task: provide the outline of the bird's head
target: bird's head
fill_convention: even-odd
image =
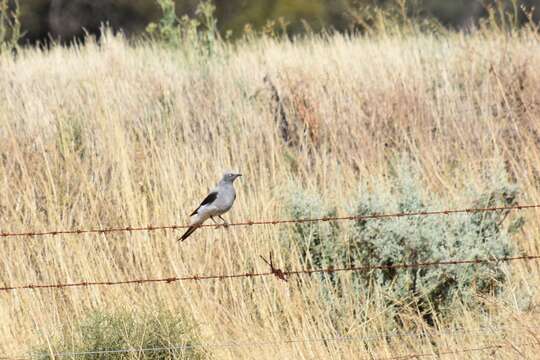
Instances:
[[[229,182],[231,183],[235,181],[234,180],[243,175],[239,174],[241,173],[232,172],[228,172],[224,174],[222,181]]]

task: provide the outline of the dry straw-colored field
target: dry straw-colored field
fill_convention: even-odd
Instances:
[[[238,199],[227,217],[229,221],[286,218],[284,194],[292,182],[319,192],[344,215],[361,179],[384,184],[390,171],[390,159],[406,152],[420,165],[426,188],[455,204],[471,205],[464,188],[482,188],[482,174],[495,160],[503,160],[507,170],[522,191],[520,203],[540,203],[540,48],[538,34],[525,31],[512,35],[485,31],[473,35],[345,37],[312,38],[294,43],[268,39],[241,43],[235,49],[217,46],[213,57],[186,56],[182,51],[147,45],[130,45],[124,39],[107,36],[101,45],[21,51],[17,57],[0,55],[0,230],[11,231],[157,225],[185,223],[188,215],[226,169],[235,169],[244,175],[237,183]],[[441,331],[428,327],[414,310],[401,314],[402,330],[429,334],[425,337],[386,337],[369,341],[283,342],[289,340],[342,336],[372,337],[396,330],[384,304],[384,289],[373,289],[371,298],[344,288],[331,307],[321,299],[321,288],[330,284],[310,276],[286,283],[270,277],[252,279],[63,289],[23,290],[0,293],[0,356],[24,355],[81,336],[78,324],[93,311],[126,311],[137,316],[167,309],[190,320],[200,343],[273,342],[251,346],[202,346],[206,357],[218,359],[267,359],[374,358],[502,345],[500,349],[443,355],[454,359],[535,358],[539,350],[540,264],[533,261],[507,265],[511,278],[500,296],[483,298],[484,308],[457,307],[455,316],[441,318],[436,325],[442,329],[465,328],[464,332]],[[225,274],[268,270],[259,257],[273,250],[276,262],[290,268],[301,268],[300,262],[283,264],[289,250],[280,245],[280,237],[286,236],[287,225],[201,229],[183,244],[175,242],[179,232],[164,231],[1,239],[0,284],[7,285],[148,278],[201,274]],[[521,253],[540,254],[540,212],[527,209],[525,228],[514,238]],[[274,118],[272,94],[265,76],[277,87],[296,133],[290,134],[294,146],[285,146]]]

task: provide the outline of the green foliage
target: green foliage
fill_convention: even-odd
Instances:
[[[177,46],[182,34],[178,26],[178,21],[175,10],[175,3],[171,0],[157,0],[162,12],[162,16],[158,23],[150,23],[145,30],[157,40],[167,43],[167,44]]]
[[[437,34],[446,32],[448,28],[469,28],[473,25],[500,31],[517,31],[523,24],[533,25],[539,18],[537,10],[540,0],[490,0],[480,1],[458,0],[454,1],[438,0],[350,0],[350,14],[355,28],[371,33],[392,33],[415,32],[420,31]]]
[[[505,222],[509,211],[501,211],[445,216],[410,217],[372,221],[359,221],[355,224],[350,246],[345,253],[346,262],[357,265],[394,264],[469,259],[487,259],[511,256],[515,251],[510,235],[521,228],[524,219],[519,218],[511,222]],[[385,270],[364,274],[359,280],[365,284],[372,282],[388,289],[393,299],[416,297],[421,308],[428,312],[448,309],[456,299],[468,304],[475,303],[475,293],[497,293],[507,277],[502,264],[490,263],[470,266],[435,267],[407,270]],[[373,192],[361,191],[355,213],[362,215],[384,212],[416,212],[449,207],[445,201],[427,193],[414,166],[404,158],[397,167],[392,192],[376,187]],[[473,207],[486,207],[515,205],[518,193],[516,186],[510,183],[503,168],[498,168],[499,173],[487,176],[486,181],[488,186],[483,192],[470,194]]]
[[[185,49],[185,50],[194,49],[202,55],[210,56],[214,53],[220,37],[217,27],[217,21],[214,16],[215,6],[209,1],[203,1],[198,5],[193,18],[186,15],[179,18],[176,13],[174,0],[157,0],[162,11],[162,16],[158,23],[150,23],[147,27],[146,31],[154,40],[171,47]]]
[[[353,27],[363,32],[370,34],[414,34],[423,32],[433,34],[440,34],[446,31],[436,17],[429,13],[425,5],[420,4],[419,1],[395,0],[387,1],[352,1],[349,10],[353,23]]]
[[[186,359],[194,360],[207,358],[199,347],[188,347],[196,341],[193,331],[182,317],[169,312],[161,312],[140,318],[131,313],[125,312],[93,312],[79,325],[74,334],[66,334],[63,339],[58,339],[57,344],[47,345],[46,349],[42,349],[36,352],[40,359],[50,359],[54,357],[49,353],[111,351],[107,353],[86,354],[76,357],[87,359],[105,359],[109,360],[120,359]],[[113,352],[124,349],[154,349],[153,351]],[[177,346],[177,349],[159,349],[162,348],[169,348]]]
[[[512,243],[512,235],[523,227],[523,218],[510,219],[508,211],[458,214],[439,216],[426,216],[363,220],[355,222],[348,234],[349,242],[337,241],[338,227],[329,223],[309,223],[296,225],[291,241],[299,244],[301,261],[318,266],[355,266],[431,262],[464,259],[486,259],[506,257],[515,254],[515,248]],[[477,304],[475,294],[495,294],[500,291],[507,277],[503,264],[493,262],[488,264],[420,268],[416,269],[392,269],[353,273],[353,280],[356,291],[364,291],[374,285],[384,288],[390,302],[398,308],[405,301],[413,301],[429,321],[435,312],[445,313],[457,301],[469,305]],[[435,194],[427,192],[417,170],[407,158],[402,158],[397,165],[389,189],[377,183],[370,191],[364,183],[353,210],[356,215],[369,215],[378,213],[419,212],[453,207],[449,203]],[[472,207],[488,207],[514,205],[517,201],[518,189],[509,180],[504,168],[500,166],[485,176],[486,186],[482,191],[469,190]],[[332,215],[336,212],[323,202],[320,197],[300,191],[292,195],[289,208],[291,215],[295,218]]]
[[[526,15],[530,10],[524,5],[519,6],[519,0],[506,0],[502,1],[491,1],[486,4],[486,17],[482,19],[480,23],[482,27],[484,27],[502,32],[513,32],[519,30],[522,23],[521,15]]]
[[[290,229],[291,233],[282,237],[288,243],[284,244],[286,248],[292,248],[295,243],[298,247],[300,257],[305,265],[311,267],[325,267],[333,264],[334,258],[334,248],[339,232],[339,228],[337,222],[308,222],[293,224]],[[287,194],[289,216],[294,219],[301,219],[331,217],[336,216],[336,209],[326,205],[321,196],[315,193],[307,192],[297,187],[292,187]]]
[[[302,33],[307,29],[317,31],[333,28],[341,31],[353,28],[357,30],[395,30],[398,24],[405,24],[407,29],[418,27],[422,29],[440,31],[440,24],[456,28],[466,27],[472,24],[478,24],[479,19],[486,19],[481,23],[506,27],[511,24],[521,25],[540,21],[540,0],[259,0],[255,1],[237,0],[213,0],[216,7],[215,16],[219,21],[219,27],[222,35],[230,33],[237,38],[242,37],[243,30],[247,27],[256,33],[269,29],[272,23],[287,24],[287,35]],[[157,27],[173,25],[179,22],[176,15],[194,14],[198,0],[159,0],[160,6],[149,0],[116,0],[102,1],[76,0],[55,0],[55,3],[72,3],[71,8],[77,9],[75,14],[63,13],[64,6],[58,7],[66,28],[71,24],[93,15],[84,13],[89,2],[98,14],[104,14],[113,25],[122,27],[132,34],[142,29],[147,22],[156,21],[149,28],[151,32]],[[22,29],[27,30],[28,39],[44,39],[52,31],[53,37],[58,29],[52,29],[48,20],[52,13],[51,0],[21,0],[21,16]],[[97,29],[104,17],[94,17],[79,25]],[[167,30],[162,34],[158,30],[152,34],[170,39],[171,33]],[[158,6],[162,9],[162,21],[157,21]],[[182,41],[174,39],[173,43],[178,46],[182,45]],[[176,14],[169,10],[176,7]]]
[[[9,6],[8,0],[0,0],[0,52],[8,51],[12,51],[16,49],[19,41],[23,35],[21,28],[20,17],[20,8],[18,0],[14,1],[15,9],[11,10]]]

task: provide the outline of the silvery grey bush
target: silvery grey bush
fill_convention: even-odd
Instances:
[[[309,222],[307,223],[297,223],[292,225],[290,233],[282,237],[286,248],[295,248],[299,251],[299,255],[303,264],[309,267],[324,267],[332,265],[335,261],[335,243],[338,236],[339,228],[339,224],[335,222]],[[288,202],[288,208],[289,216],[294,219],[300,219],[330,217],[336,216],[336,208],[327,205],[319,194],[307,191],[297,186],[292,186],[285,197]]]
[[[429,262],[468,259],[491,259],[512,256],[516,251],[511,236],[523,227],[523,218],[510,215],[508,211],[489,212],[363,220],[357,221],[349,228],[328,223],[312,223],[296,225],[289,240],[297,243],[303,262],[308,266],[354,266]],[[504,263],[491,262],[486,264],[441,266],[413,269],[393,269],[354,273],[353,283],[356,291],[366,291],[373,285],[383,287],[393,305],[407,302],[416,304],[429,321],[433,313],[448,310],[457,301],[467,304],[476,304],[477,294],[495,294],[500,291],[507,277]],[[488,207],[513,205],[517,203],[518,189],[510,180],[503,166],[493,166],[484,176],[484,188],[480,190],[471,189],[467,191],[469,203],[460,205],[448,201],[438,194],[428,192],[414,164],[405,156],[397,161],[389,187],[377,182],[372,186],[361,184],[359,194],[350,210],[354,215],[425,211],[464,207]],[[294,218],[335,215],[335,210],[323,201],[320,196],[300,191],[296,191],[291,199],[290,212]],[[346,231],[347,241],[341,241],[338,237],[339,231]],[[332,284],[341,286],[334,277]]]

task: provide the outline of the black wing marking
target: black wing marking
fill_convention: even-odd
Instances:
[[[189,215],[191,216],[195,215],[202,206],[209,204],[215,201],[217,197],[218,193],[216,192],[212,192],[207,195],[207,196],[202,202],[196,210],[192,213]]]

